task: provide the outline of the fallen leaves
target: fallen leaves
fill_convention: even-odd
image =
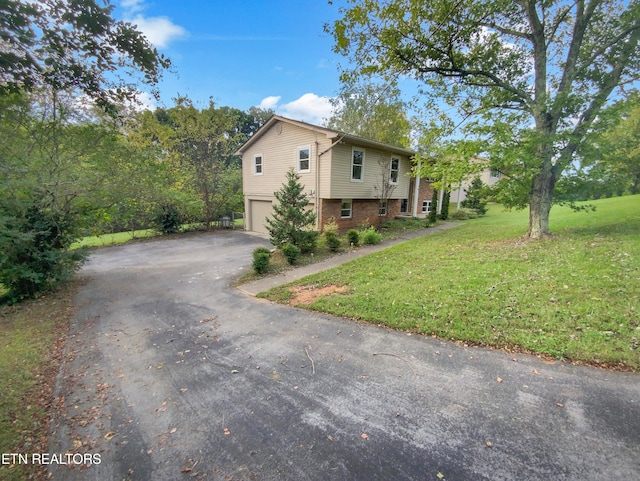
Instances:
[[[368,434],[364,433],[362,433],[360,437],[365,440],[368,440],[369,438]]]

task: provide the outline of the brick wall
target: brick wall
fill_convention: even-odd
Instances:
[[[389,199],[387,209],[387,216],[379,216],[379,200],[375,199],[352,199],[352,214],[351,218],[341,218],[341,211],[342,199],[321,199],[321,217],[320,221],[323,225],[330,217],[334,217],[341,232],[364,225],[373,225],[377,227],[379,222],[395,218],[400,212],[400,200],[396,199]]]

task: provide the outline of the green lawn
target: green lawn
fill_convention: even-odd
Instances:
[[[49,415],[52,409],[54,385],[72,311],[73,283],[35,300],[24,301],[16,306],[0,306],[0,405],[0,453],[39,453],[48,451]],[[0,466],[0,480],[46,479],[46,466],[18,464]]]
[[[298,281],[296,285],[324,286],[328,285],[347,286],[345,292],[320,298],[303,307],[333,314],[387,325],[396,328],[481,345],[534,352],[574,361],[640,369],[640,195],[594,201],[596,212],[575,212],[566,207],[553,207],[551,214],[551,229],[555,235],[543,240],[526,242],[523,237],[527,229],[528,211],[506,212],[494,205],[485,217],[467,222],[461,227],[405,243],[320,274]],[[264,294],[270,299],[289,302],[293,295],[287,285]]]

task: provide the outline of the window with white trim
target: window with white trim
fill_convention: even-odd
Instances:
[[[256,154],[254,157],[254,175],[262,175],[263,171],[263,158],[262,154]]]
[[[299,147],[297,151],[298,153],[297,162],[298,172],[310,172],[310,152],[311,150],[309,146],[304,147]]]
[[[493,178],[500,178],[500,172],[498,169],[494,168],[493,167],[490,171],[490,177]]]
[[[387,214],[387,201],[385,200],[383,200],[379,202],[379,210],[378,215],[381,216],[386,216]]]
[[[422,205],[422,213],[430,213],[431,201],[432,200],[423,200]]]
[[[364,166],[364,162],[365,152],[363,149],[358,149],[354,148],[352,151],[351,174],[351,181],[360,182],[364,180],[363,170]]]
[[[390,167],[390,175],[389,180],[390,184],[398,184],[400,159],[396,158],[391,158]]]
[[[351,218],[352,216],[352,200],[344,199],[341,202],[341,218]]]

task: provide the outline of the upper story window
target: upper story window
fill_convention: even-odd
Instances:
[[[390,173],[389,182],[392,184],[398,184],[399,170],[400,160],[397,158],[392,158],[390,164]]]
[[[357,181],[362,182],[364,179],[363,170],[364,164],[365,150],[353,148],[352,152],[351,173],[351,181]]]
[[[263,171],[263,158],[262,154],[258,154],[254,156],[254,175],[262,175]]]
[[[500,172],[498,169],[492,168],[490,171],[490,177],[493,178],[500,178]]]
[[[298,172],[310,172],[310,147],[306,146],[307,147],[302,147],[298,148],[298,160],[297,158],[298,166]]]

